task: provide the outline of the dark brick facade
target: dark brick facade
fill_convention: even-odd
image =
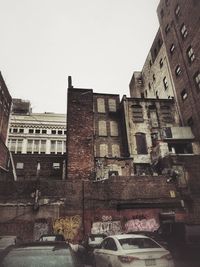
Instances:
[[[166,47],[168,59],[175,87],[177,101],[181,112],[182,120],[184,125],[190,125],[192,128],[196,138],[199,142],[200,138],[200,116],[199,118],[200,110],[200,85],[199,80],[195,81],[195,77],[200,71],[199,65],[200,55],[200,22],[199,18],[200,8],[200,2],[195,0],[169,1],[161,0],[157,10],[162,37]],[[180,72],[177,73],[177,68],[180,67]],[[190,58],[188,55],[190,52]],[[198,77],[200,78],[200,73]]]
[[[7,170],[8,156],[8,151],[5,145],[7,137],[8,126],[10,113],[12,99],[10,95],[4,80],[0,71],[0,176],[3,176],[3,173],[6,168]]]
[[[67,124],[67,159],[67,175],[68,179],[92,179],[94,172],[94,137],[93,114],[93,95],[92,90],[88,89],[76,89],[68,88],[68,101]]]

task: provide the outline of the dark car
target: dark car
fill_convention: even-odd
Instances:
[[[69,245],[64,242],[47,242],[38,242],[26,243],[18,245],[14,245],[7,248],[1,253],[0,258],[0,266],[3,267],[61,267],[83,267],[74,254]]]
[[[79,248],[78,252],[80,256],[85,264],[93,265],[94,259],[94,255],[93,253],[94,249],[99,248],[100,245],[104,238],[108,236],[105,234],[90,234],[85,237],[85,238],[79,246]]]

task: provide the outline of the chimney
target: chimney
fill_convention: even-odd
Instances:
[[[68,88],[73,88],[72,83],[72,77],[70,76],[68,76]]]

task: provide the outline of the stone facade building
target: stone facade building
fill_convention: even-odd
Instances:
[[[63,179],[65,178],[66,152],[66,114],[44,113],[34,113],[31,111],[30,102],[17,99],[13,99],[13,105],[10,123],[8,141],[8,147],[12,154],[12,168],[15,179],[35,179],[42,178]]]

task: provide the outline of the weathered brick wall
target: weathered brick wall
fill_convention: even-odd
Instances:
[[[91,178],[93,174],[94,168],[94,145],[93,136],[94,132],[93,123],[93,94],[92,90],[86,89],[68,89],[68,95],[67,130],[67,156],[68,160],[67,165],[67,172],[68,178],[76,179],[87,178]]]
[[[7,169],[7,164],[9,156],[9,153],[7,148],[1,139],[0,137],[0,168]],[[0,179],[1,177],[1,172],[0,174]],[[3,177],[3,174],[2,175]]]
[[[16,171],[18,181],[19,180],[39,179],[43,179],[48,178],[49,180],[54,179],[59,179],[61,180],[63,176],[63,172],[65,169],[65,164],[66,156],[64,155],[58,155],[50,154],[52,155],[44,154],[14,154],[13,152],[13,159]],[[17,163],[23,163],[23,167],[22,169],[18,169],[17,167]],[[60,163],[59,168],[55,168],[53,167],[53,163]],[[10,172],[9,179],[13,179],[12,169]],[[38,166],[39,163],[40,165],[40,170],[37,170]]]

